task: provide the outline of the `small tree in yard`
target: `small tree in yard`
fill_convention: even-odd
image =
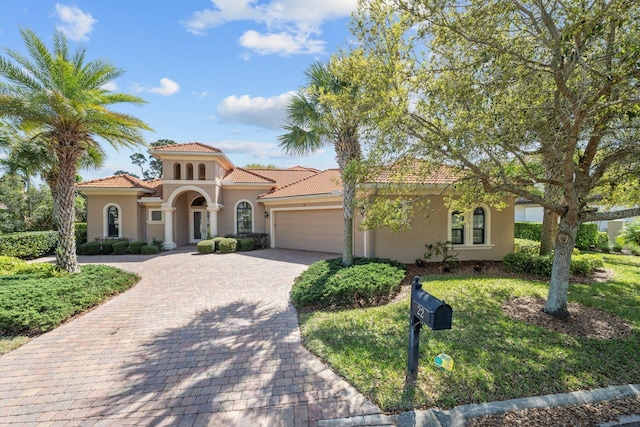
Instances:
[[[78,165],[83,156],[104,152],[96,138],[101,138],[114,146],[130,146],[144,142],[140,131],[150,129],[144,122],[132,116],[111,111],[108,107],[120,103],[143,104],[143,99],[134,96],[106,91],[104,85],[122,75],[123,71],[102,60],[86,61],[86,50],[81,48],[70,54],[65,36],[59,31],[54,34],[52,52],[33,31],[22,30],[21,34],[30,58],[14,50],[6,50],[7,55],[10,59],[0,56],[0,76],[5,80],[0,83],[0,119],[10,122],[14,127],[36,136],[51,161],[38,163],[47,167],[46,180],[52,191],[54,218],[58,231],[58,247],[56,253],[57,268],[71,272],[78,272],[74,231],[75,181]]]
[[[468,195],[512,195],[526,198],[559,217],[550,287],[544,311],[558,318],[566,317],[571,255],[579,225],[584,222],[607,220],[640,215],[639,207],[614,212],[596,211],[589,205],[613,203],[620,188],[636,178],[640,163],[638,131],[640,124],[640,44],[640,10],[632,0],[542,2],[531,0],[468,1],[463,4],[454,0],[361,0],[354,16],[354,29],[365,55],[373,62],[384,62],[386,66],[363,70],[363,85],[369,79],[374,89],[385,78],[405,88],[395,93],[405,101],[394,100],[400,118],[394,130],[401,138],[379,138],[369,151],[415,156],[456,167],[462,178],[457,187]],[[372,34],[395,34],[394,45]],[[409,21],[403,33],[398,33],[396,22]],[[382,41],[388,49],[386,55],[378,55]],[[393,78],[371,71],[385,69]]]

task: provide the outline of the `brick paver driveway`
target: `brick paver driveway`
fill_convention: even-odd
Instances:
[[[240,254],[200,255],[180,250],[158,256],[117,256],[81,258],[81,262],[103,262],[140,274],[143,278],[135,287],[92,311],[0,358],[0,425],[15,423],[33,425],[158,425],[285,426],[337,424],[326,420],[351,416],[353,421],[371,419],[379,410],[301,346],[296,312],[288,303],[288,294],[294,277],[325,254],[271,249]]]

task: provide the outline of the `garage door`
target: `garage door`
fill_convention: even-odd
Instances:
[[[341,253],[343,244],[343,218],[342,209],[324,209],[320,210],[307,210],[279,211],[275,212],[275,247],[280,248],[296,249],[336,253]]]

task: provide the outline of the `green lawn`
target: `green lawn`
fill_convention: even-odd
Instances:
[[[421,407],[450,407],[461,404],[474,403],[640,382],[640,258],[615,255],[604,255],[605,267],[615,271],[615,276],[604,284],[575,284],[570,287],[569,300],[602,309],[629,321],[634,326],[631,334],[623,340],[603,340],[571,337],[509,318],[501,312],[501,304],[512,296],[531,296],[546,297],[548,286],[546,282],[504,278],[444,275],[423,277],[424,289],[447,302],[454,310],[452,330],[432,331],[423,327],[420,339],[420,366],[416,382],[406,381],[408,334],[408,298],[402,302],[374,308],[331,312],[316,312],[300,315],[304,344],[386,412]],[[441,371],[432,361],[441,352],[453,357],[455,365],[452,372]]]
[[[84,265],[80,273],[73,275],[55,273],[45,264],[31,264],[27,266],[23,263],[17,267],[9,266],[7,271],[0,269],[0,354],[10,351],[29,341],[30,338],[53,329],[70,318],[91,308],[134,285],[140,279],[137,275],[104,265]],[[18,270],[13,273],[10,269]]]

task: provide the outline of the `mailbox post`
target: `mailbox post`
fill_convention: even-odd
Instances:
[[[417,275],[412,282],[410,316],[409,342],[408,371],[413,374],[418,370],[419,337],[422,324],[427,325],[430,329],[435,330],[451,329],[452,315],[452,308],[447,304],[431,295],[422,289],[422,285],[419,281],[419,277]]]

